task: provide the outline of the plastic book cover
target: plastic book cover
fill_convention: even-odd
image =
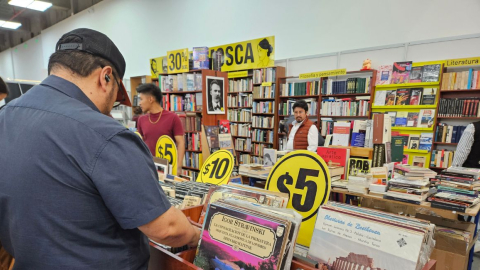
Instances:
[[[318,261],[320,269],[348,269],[340,267],[347,265],[353,269],[411,270],[415,270],[417,266],[419,255],[423,250],[422,246],[425,236],[425,232],[409,230],[406,223],[395,222],[394,226],[391,225],[394,221],[388,224],[383,219],[371,218],[370,219],[362,218],[362,214],[353,212],[352,214],[326,209],[322,207],[319,211],[312,240],[312,245],[309,251],[309,256]]]
[[[396,96],[395,105],[408,105],[410,101],[410,89],[398,89],[396,92]]]
[[[386,85],[391,83],[393,65],[380,65],[377,70],[376,85]]]
[[[193,47],[193,65],[192,69],[194,70],[203,69],[209,69],[210,63],[208,55],[209,54],[208,47]]]
[[[421,88],[412,88],[410,94],[409,106],[410,105],[419,105],[421,100],[423,89]]]
[[[387,90],[389,91],[384,91],[386,92],[385,99],[385,105],[388,106],[393,106],[395,105],[396,95],[396,90]]]
[[[279,222],[260,214],[258,215],[248,214],[239,209],[231,209],[214,204],[211,204],[207,213],[195,259],[194,264],[203,269],[270,269],[275,270],[279,268],[283,254],[284,243],[288,236],[288,229],[285,223]]]
[[[391,83],[394,84],[400,84],[407,83],[409,82],[410,74],[412,66],[412,61],[408,61],[404,62],[395,62],[393,65],[392,79]]]
[[[433,65],[427,65],[423,66],[423,69],[422,82],[438,82],[439,80],[441,65],[442,64],[435,64]]]
[[[348,171],[347,180],[349,176],[356,176],[360,174],[366,174],[370,172],[370,171],[372,160],[370,159],[350,158],[348,161]]]
[[[408,112],[407,121],[407,127],[417,127],[418,123],[419,113],[417,112]]]

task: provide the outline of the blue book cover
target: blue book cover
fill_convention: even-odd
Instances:
[[[194,70],[205,69],[209,69],[210,64],[208,55],[209,51],[208,52],[208,47],[194,47],[193,50],[193,65],[192,69]]]
[[[472,80],[473,76],[473,69],[469,69],[469,70],[467,89],[471,89]]]
[[[419,149],[420,150],[425,150],[430,151],[431,149],[433,137],[433,133],[422,133],[420,138]]]
[[[457,139],[458,126],[454,126],[453,129],[452,135],[452,139],[451,141],[452,143],[456,143],[458,142]]]
[[[364,147],[365,143],[365,133],[363,132],[353,132],[352,135],[351,146],[360,147]]]

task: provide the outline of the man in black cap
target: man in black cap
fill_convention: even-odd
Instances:
[[[159,185],[157,173],[148,148],[139,137],[108,116],[114,105],[131,105],[122,82],[126,67],[124,58],[112,41],[102,33],[88,29],[77,29],[62,36],[57,44],[55,53],[51,55],[48,67],[49,77],[21,97],[10,102],[0,112],[0,217],[0,241],[8,253],[15,257],[15,269],[147,269],[149,255],[148,238],[169,246],[197,245],[199,238],[199,230],[194,228],[180,211],[172,207]]]

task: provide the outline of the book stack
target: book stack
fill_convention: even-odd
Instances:
[[[274,68],[265,68],[263,69],[254,70],[253,73],[253,83],[255,84],[259,84],[263,82],[275,82],[276,78],[276,69]]]
[[[480,117],[480,112],[478,104],[480,99],[473,97],[470,98],[443,99],[440,100],[439,109],[439,117]]]
[[[254,113],[274,113],[275,111],[275,102],[271,101],[266,102],[262,102],[254,101],[252,105],[253,114]]]
[[[279,115],[284,115],[286,116],[293,115],[293,107],[294,103],[298,100],[288,100],[285,102],[280,102],[279,105]],[[308,106],[308,111],[306,112],[310,115],[317,115],[318,102],[314,99],[312,98],[308,98],[310,99],[304,99]]]
[[[370,101],[368,100],[358,100],[350,98],[338,99],[328,98],[330,99],[322,99],[321,115],[324,116],[368,116],[369,109],[369,105]]]
[[[480,202],[478,195],[478,191],[480,188],[480,183],[479,179],[480,173],[480,169],[460,167],[450,167],[435,177],[434,182],[437,188],[437,193],[436,193],[428,199],[431,203],[431,207],[461,212],[465,212],[469,208],[474,206]]]
[[[223,199],[210,204],[207,212],[195,258],[193,263],[202,269],[290,269],[294,250],[294,246],[302,219],[300,215],[291,209],[284,209],[271,207],[234,199]]]
[[[443,73],[442,90],[459,90],[480,89],[480,80],[479,71],[471,69],[467,70],[469,71],[453,72]]]
[[[368,174],[360,173],[355,176],[349,175],[348,178],[347,188],[349,192],[356,193],[364,194],[368,194],[370,184],[372,183],[373,179],[371,174]]]
[[[370,84],[371,78],[369,77],[367,78],[350,78],[346,80],[336,81],[338,80],[328,79],[323,81],[321,92],[322,92],[322,95],[350,94],[359,93],[370,93]]]
[[[424,265],[428,262],[435,243],[433,239],[435,226],[426,221],[383,212],[379,211],[330,201],[319,209],[311,244],[308,254],[312,259],[319,262],[318,269],[391,269],[414,270],[422,269]]]
[[[280,90],[281,96],[297,96],[314,95],[318,95],[320,90],[320,81],[312,81],[310,82],[293,82],[287,83],[280,85]]]
[[[431,155],[431,159],[430,166],[432,167],[443,168],[447,168],[451,166],[452,164],[455,151],[450,151],[443,149],[441,150],[433,150]]]
[[[240,122],[251,122],[252,120],[252,110],[244,109],[235,109],[231,110],[229,109],[227,113],[228,113],[228,119],[229,121]]]
[[[466,128],[466,126],[454,126],[448,125],[444,123],[439,123],[435,133],[435,142],[452,143],[458,143],[463,133]]]
[[[260,85],[262,86],[255,86],[253,89],[253,97],[256,98],[275,98],[275,85],[269,86],[264,86]]]
[[[386,166],[381,166],[383,167],[372,167],[371,170],[372,178],[372,182],[369,186],[369,194],[382,197],[384,196],[387,189],[388,174],[388,170]]]
[[[244,92],[253,91],[253,82],[252,78],[247,78],[243,79],[229,79],[229,92],[234,92],[232,93],[240,92]]]
[[[229,107],[251,107],[252,105],[253,100],[253,96],[252,94],[248,94],[242,93],[238,95],[229,95],[227,98],[227,103]]]

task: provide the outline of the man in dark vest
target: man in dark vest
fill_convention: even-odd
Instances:
[[[287,146],[286,150],[298,150],[302,149],[311,151],[316,152],[318,145],[318,136],[319,136],[317,128],[312,121],[307,118],[308,112],[308,104],[304,100],[300,100],[295,102],[293,106],[293,111],[295,119],[289,126],[289,130]]]
[[[480,168],[480,121],[468,125],[463,133],[456,150],[453,161],[452,166],[459,167]]]

